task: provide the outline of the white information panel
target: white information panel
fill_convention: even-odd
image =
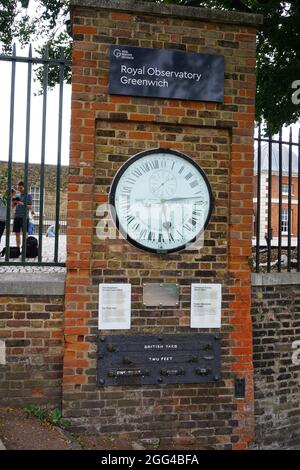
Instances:
[[[191,328],[221,328],[221,299],[222,295],[221,284],[191,284]]]
[[[98,329],[117,330],[130,329],[131,325],[131,284],[99,284],[99,314]]]

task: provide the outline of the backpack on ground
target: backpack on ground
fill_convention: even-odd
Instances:
[[[32,236],[29,236],[26,241],[26,258],[36,258],[38,255],[38,242],[36,238]]]
[[[20,248],[18,247],[9,247],[9,258],[13,259],[18,258],[19,258],[20,254]],[[6,253],[6,246],[1,252],[1,257],[4,257]]]

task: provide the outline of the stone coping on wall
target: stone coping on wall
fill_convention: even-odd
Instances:
[[[65,273],[27,273],[18,272],[14,273],[1,273],[0,286],[0,295],[64,295],[65,279]],[[251,285],[254,287],[261,286],[284,285],[295,285],[300,284],[300,272],[284,272],[282,273],[252,273],[251,278]]]
[[[73,6],[85,7],[93,7],[93,8],[119,11],[138,14],[139,13],[153,14],[161,16],[175,17],[180,18],[218,22],[243,25],[258,26],[263,23],[263,16],[258,14],[246,13],[238,11],[225,11],[214,9],[210,9],[178,5],[165,5],[146,2],[142,2],[138,0],[71,0],[70,4],[72,8]]]
[[[42,295],[53,296],[60,296],[64,295],[65,287],[65,273],[25,273],[18,272],[14,273],[1,273],[0,282],[0,296],[7,296],[18,295],[27,296],[27,295],[34,296]]]
[[[300,272],[284,272],[280,273],[252,273],[251,278],[251,283],[253,287],[265,286],[284,285],[295,285],[300,284]]]

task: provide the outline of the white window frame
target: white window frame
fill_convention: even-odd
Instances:
[[[285,183],[283,184],[282,185],[282,194],[288,195],[289,193],[289,185]],[[293,194],[293,190],[294,186],[292,183],[291,188],[291,194]]]
[[[281,214],[281,232],[284,233],[288,233],[288,225],[289,221],[288,219],[289,213],[288,215],[288,210],[287,208],[283,208]],[[291,222],[292,220],[292,210],[291,212]],[[292,225],[291,226],[292,228]]]
[[[34,186],[30,186],[28,193],[31,194],[32,198],[32,210],[34,211],[35,215],[39,216],[40,200],[40,186],[36,186],[32,185]],[[45,207],[45,197],[44,199],[44,205]],[[43,215],[44,213],[44,207],[43,208]],[[44,190],[44,194],[45,196],[45,192]],[[34,209],[37,208],[37,210]]]

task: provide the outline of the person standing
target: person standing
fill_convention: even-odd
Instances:
[[[16,207],[15,212],[13,226],[13,231],[16,236],[16,243],[19,248],[21,247],[21,233],[23,229],[23,221],[26,216],[26,236],[28,235],[29,221],[28,214],[32,207],[32,198],[31,194],[27,194],[27,209],[25,215],[25,189],[23,181],[20,181],[18,184],[17,189],[19,193],[16,197],[13,198],[13,205]]]
[[[33,210],[30,210],[29,213],[29,226],[28,233],[30,236],[34,235],[34,229],[35,231],[34,222],[34,216],[35,214]]]

